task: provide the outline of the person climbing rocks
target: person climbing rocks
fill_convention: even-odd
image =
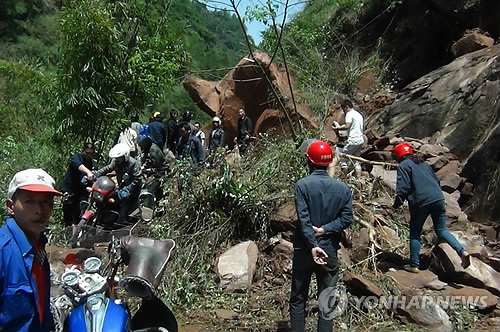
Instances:
[[[360,156],[364,143],[364,119],[360,112],[354,109],[352,102],[349,100],[343,100],[340,106],[345,114],[345,124],[331,127],[338,133],[339,130],[348,130],[348,136],[346,144],[340,152],[349,155],[356,156]],[[358,177],[361,175],[361,165],[357,160],[354,164],[355,170]],[[341,162],[341,167],[344,172],[348,169],[348,164],[346,160]]]
[[[399,164],[397,171],[396,195],[393,208],[397,210],[407,199],[410,213],[410,264],[404,266],[405,270],[415,273],[419,273],[421,243],[420,239],[424,223],[428,216],[432,218],[434,229],[438,238],[448,243],[457,253],[462,259],[462,266],[467,268],[470,264],[470,257],[463,247],[451,233],[447,230],[446,221],[446,209],[444,196],[441,189],[439,180],[430,166],[420,155],[415,155],[411,146],[407,143],[401,143],[396,145],[393,151],[395,157]]]

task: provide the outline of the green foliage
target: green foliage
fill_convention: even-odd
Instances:
[[[455,327],[455,331],[460,332],[468,332],[475,331],[475,327],[476,323],[479,319],[478,314],[475,312],[464,306],[456,306],[458,307],[451,308],[447,310],[448,315],[450,316],[451,320]]]
[[[388,63],[381,54],[379,43],[367,49],[359,49],[355,43],[356,29],[363,29],[357,26],[363,14],[376,2],[372,0],[359,1],[349,0],[314,0],[307,2],[303,11],[299,13],[285,25],[281,42],[289,66],[296,74],[301,97],[300,101],[309,105],[321,124],[330,111],[330,105],[335,102],[336,95],[340,94],[353,96],[357,91],[357,84],[363,74],[368,73],[374,80],[374,89],[378,89],[384,78],[388,68]],[[271,26],[263,35],[263,40],[260,47],[269,53],[274,53],[277,47],[277,35]],[[272,11],[261,9],[260,13],[255,18],[262,21],[272,16]],[[400,1],[384,1],[388,9],[397,5]],[[281,61],[279,55],[277,61]]]
[[[308,172],[303,157],[293,144],[286,141],[264,139],[259,142],[258,153],[248,160],[236,161],[231,165],[227,164],[223,154],[214,157],[213,167],[195,171],[188,171],[182,163],[176,167],[174,177],[167,179],[165,192],[171,194],[167,199],[168,203],[167,216],[151,225],[148,235],[158,238],[174,238],[178,246],[176,258],[168,268],[172,272],[168,279],[168,285],[176,285],[175,289],[169,288],[165,296],[180,309],[194,309],[211,301],[211,293],[206,290],[210,288],[212,278],[209,274],[216,252],[212,248],[226,248],[243,240],[251,239],[257,241],[268,238],[272,233],[270,229],[270,216],[281,204],[291,199],[295,182]],[[177,194],[171,188],[179,188],[181,194]]]
[[[93,141],[106,139],[109,127],[116,119],[136,112],[158,97],[164,89],[172,85],[174,77],[181,72],[185,59],[182,47],[177,38],[166,30],[166,25],[158,27],[155,35],[148,35],[147,23],[142,21],[148,13],[147,7],[137,9],[134,2],[107,3],[101,0],[85,0],[76,2],[70,2],[62,15],[62,43],[60,81],[58,94],[59,118],[61,124],[59,131],[64,135],[89,137]],[[136,22],[134,30],[130,31],[130,21]]]

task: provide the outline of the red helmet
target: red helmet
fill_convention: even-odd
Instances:
[[[397,159],[400,159],[406,155],[411,155],[414,153],[412,147],[407,143],[401,143],[397,145],[396,145],[394,149],[394,153]]]
[[[311,143],[308,148],[306,153],[306,157],[314,164],[320,166],[328,166],[332,162],[334,154],[330,145],[325,142],[321,141],[316,141]]]

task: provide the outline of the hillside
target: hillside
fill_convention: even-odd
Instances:
[[[154,107],[167,113],[172,107],[180,110],[191,109],[198,120],[206,121],[208,117],[197,109],[181,85],[184,75],[194,72],[207,77],[218,76],[221,69],[233,65],[244,53],[243,34],[235,16],[223,11],[210,11],[197,1],[170,1],[166,9],[164,1],[123,2],[131,17],[136,16],[142,27],[135,37],[129,33],[132,26],[125,20],[119,8],[110,6],[104,11],[105,1],[56,1],[8,0],[0,5],[0,118],[0,158],[13,158],[19,161],[19,165],[8,165],[2,162],[0,169],[0,182],[3,188],[11,172],[29,165],[47,168],[60,178],[65,168],[68,153],[80,149],[81,140],[114,136],[119,128],[115,126],[96,128],[87,120],[90,113],[95,112],[94,120],[127,119],[130,113],[143,113],[143,121],[147,120]],[[98,30],[91,30],[77,42],[75,29],[83,29],[79,22],[95,19],[99,16],[81,18],[85,13],[93,10],[96,15],[112,15],[108,34],[100,36]],[[43,151],[44,159],[39,159],[31,154],[32,150]],[[84,103],[77,107],[71,104],[75,97]],[[114,75],[109,75],[109,63],[113,64]],[[89,87],[98,92],[101,96],[93,96]],[[94,69],[94,73],[85,71],[85,65]],[[99,110],[106,109],[117,109],[104,114]],[[79,19],[72,21],[72,15],[80,15]],[[114,39],[112,31],[121,32]],[[109,43],[103,49],[99,43]],[[83,76],[74,74],[82,70]],[[101,61],[93,54],[100,54]],[[111,45],[121,45],[117,49]],[[161,33],[161,38],[154,37]]]

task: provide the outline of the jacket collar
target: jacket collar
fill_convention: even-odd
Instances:
[[[19,227],[14,218],[10,217],[6,220],[6,224],[14,239],[18,245],[24,257],[30,253],[33,250],[33,246],[27,238],[27,237],[21,228]],[[42,232],[40,239],[44,246],[47,242],[47,238]]]
[[[313,175],[327,175],[328,177],[328,174],[326,170],[320,170],[318,169],[314,171],[310,174]]]

